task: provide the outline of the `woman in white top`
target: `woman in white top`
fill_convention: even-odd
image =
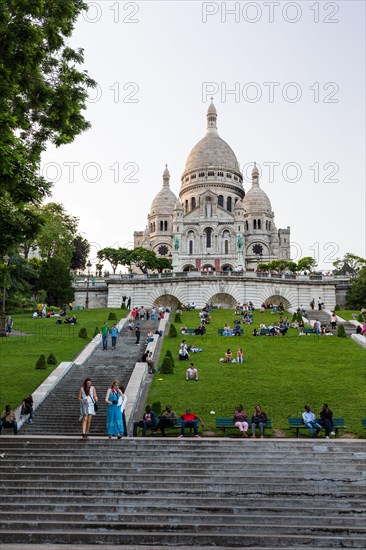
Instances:
[[[92,416],[96,415],[95,409],[95,405],[98,401],[97,393],[95,389],[92,385],[92,382],[90,378],[86,378],[79,392],[78,398],[80,402],[80,420],[82,420],[82,438],[85,439],[87,438],[90,430],[91,420]]]

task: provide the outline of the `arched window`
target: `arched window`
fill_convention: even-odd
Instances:
[[[164,230],[167,231],[168,227],[168,222],[166,221],[164,221]]]
[[[267,231],[268,229],[268,220],[266,220],[266,227],[265,225]]]
[[[232,210],[232,199],[229,195],[227,198],[227,209],[230,213]]]
[[[269,230],[271,230],[271,223],[269,220]]]
[[[254,218],[253,223],[253,229],[256,230],[257,228],[256,218],[255,220]]]
[[[195,197],[192,197],[191,200],[191,210],[192,210],[196,208],[196,201]]]
[[[224,254],[228,254],[229,252],[229,242],[230,241],[226,240],[224,242]]]
[[[261,229],[261,221],[262,220],[258,219],[258,229]]]
[[[221,195],[219,195],[218,198],[218,205],[222,207],[224,206],[224,197]]]
[[[211,228],[207,228],[205,229],[206,239],[206,246],[207,248],[211,248],[212,244],[212,230]]]
[[[192,255],[193,253],[193,242],[191,239],[189,242],[189,254]]]
[[[249,231],[249,226],[248,221],[245,221],[245,230],[248,231]]]
[[[188,200],[186,200],[185,203],[185,213],[188,213]]]
[[[163,231],[163,221],[160,221],[160,231]]]

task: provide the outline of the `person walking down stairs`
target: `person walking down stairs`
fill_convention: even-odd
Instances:
[[[90,429],[92,416],[95,416],[96,412],[98,399],[96,389],[92,385],[92,381],[90,378],[86,378],[79,392],[78,398],[80,402],[80,420],[82,420],[82,438],[87,439]]]

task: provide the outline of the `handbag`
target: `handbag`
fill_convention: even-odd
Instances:
[[[97,412],[99,407],[98,406],[97,402],[96,402],[92,396],[90,396],[94,405],[94,409],[96,413]]]

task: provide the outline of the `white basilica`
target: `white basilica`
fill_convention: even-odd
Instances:
[[[252,173],[252,185],[246,194],[243,185],[243,179],[236,156],[230,146],[217,133],[217,110],[211,101],[207,114],[207,127],[205,136],[197,143],[189,154],[181,180],[181,188],[178,199],[170,188],[170,176],[167,166],[163,174],[163,186],[152,202],[145,231],[134,231],[134,246],[142,246],[155,251],[158,256],[166,256],[171,257],[174,271],[200,270],[213,271],[236,270],[254,270],[259,262],[267,262],[277,259],[290,259],[290,229],[276,229],[274,215],[269,198],[259,185],[259,173],[255,163]]]

